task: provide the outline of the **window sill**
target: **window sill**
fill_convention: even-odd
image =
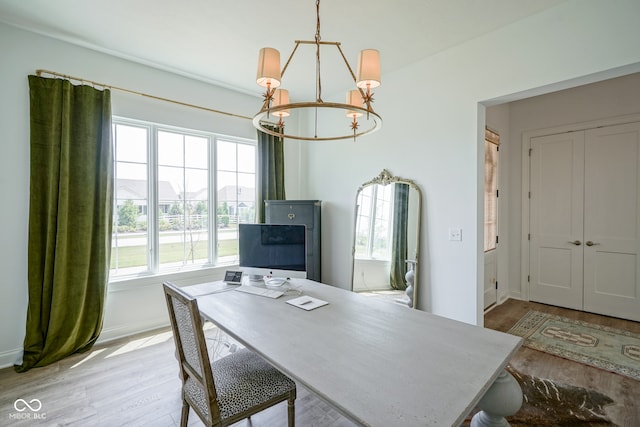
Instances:
[[[227,265],[222,265],[206,267],[196,269],[176,271],[122,277],[110,279],[108,286],[108,292],[118,292],[130,290],[132,287],[139,288],[141,287],[158,286],[165,281],[172,281],[179,285],[188,285],[211,281],[222,280],[226,270],[237,268],[237,264],[231,264]]]

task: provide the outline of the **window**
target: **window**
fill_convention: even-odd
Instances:
[[[484,251],[486,252],[496,248],[497,240],[498,200],[498,189],[497,185],[498,175],[498,162],[499,140],[499,135],[491,130],[485,129],[485,177],[484,212],[485,216],[484,231]]]
[[[356,225],[355,257],[361,259],[367,259],[390,260],[390,240],[393,199],[393,193],[394,185],[370,185],[361,190],[359,194],[357,203],[359,207]]]
[[[114,118],[113,130],[115,149],[115,198],[111,266],[111,277],[138,274],[147,274],[235,262],[238,254],[237,227],[238,222],[254,222],[255,215],[256,161],[255,142],[185,129],[181,129],[150,123]]]

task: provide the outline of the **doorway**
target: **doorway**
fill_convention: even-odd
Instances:
[[[529,220],[528,248],[529,256],[529,300],[537,302],[640,321],[640,179],[640,122],[589,127],[574,131],[529,137],[528,160],[530,177],[528,194]]]

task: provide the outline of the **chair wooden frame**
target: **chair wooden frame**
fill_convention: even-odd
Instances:
[[[293,383],[287,390],[276,395],[269,396],[267,388],[269,384],[256,381],[254,387],[262,387],[268,397],[239,412],[233,412],[230,416],[222,418],[221,408],[212,367],[216,362],[211,363],[207,349],[202,320],[198,307],[196,299],[187,294],[175,285],[169,282],[164,282],[163,286],[169,314],[180,367],[180,377],[182,381],[182,399],[181,426],[186,427],[191,407],[206,426],[227,426],[248,417],[276,404],[284,401],[288,401],[288,427],[294,427],[295,421],[295,408],[296,390],[295,383],[283,374],[269,365],[268,370],[269,375],[280,381]],[[187,313],[177,313],[175,304],[180,304],[187,308]],[[255,360],[260,357],[251,352],[250,359]],[[233,358],[238,353],[233,353],[222,359]],[[268,363],[260,359],[259,363]],[[249,350],[244,350],[246,357]],[[233,359],[226,360],[233,364]],[[178,306],[179,310],[183,308]]]

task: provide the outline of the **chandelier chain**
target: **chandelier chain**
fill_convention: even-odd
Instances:
[[[320,30],[320,0],[316,0],[316,18],[317,16],[316,25],[316,34],[315,36],[316,48],[316,96],[317,102],[322,102],[322,88],[321,79],[320,56],[320,43],[321,39]]]

